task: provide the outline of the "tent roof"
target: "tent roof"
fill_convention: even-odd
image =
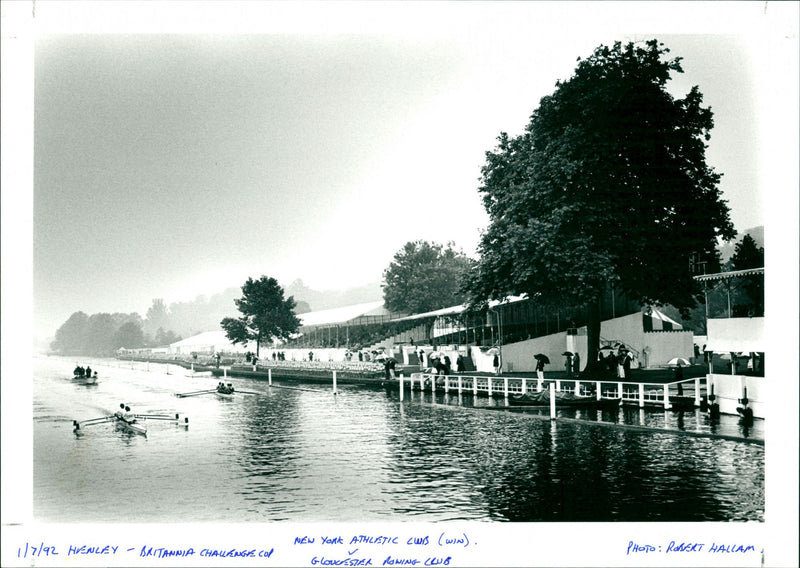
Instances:
[[[458,305],[418,314],[414,314],[400,319],[402,320],[409,320],[462,313],[469,310],[468,309],[467,305]],[[522,295],[520,296],[510,296],[505,298],[501,301],[493,300],[489,302],[489,308],[491,309],[496,307],[501,304],[508,304],[527,299],[527,295]]]
[[[213,330],[200,333],[173,343],[168,346],[172,349],[179,348],[206,347],[211,346],[218,349],[231,350],[239,350],[245,348],[241,345],[235,347],[228,338],[223,330]]]
[[[654,308],[651,308],[650,313],[643,313],[643,327],[644,331],[667,331],[682,330],[684,326],[670,318],[662,312]]]
[[[384,301],[372,302],[324,310],[310,312],[297,315],[301,322],[301,326],[314,326],[347,322],[362,316],[387,316],[391,314],[384,306]]]

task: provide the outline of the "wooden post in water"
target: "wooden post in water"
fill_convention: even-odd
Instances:
[[[332,373],[333,377],[333,393],[334,395],[338,394],[337,391],[337,371],[333,369]]]
[[[645,404],[644,399],[644,384],[640,382],[639,387],[639,406],[640,408],[644,408]]]
[[[574,382],[574,395],[576,396],[580,396],[580,381],[576,379]]]
[[[488,394],[489,398],[492,398],[492,378],[490,375],[488,378]]]
[[[475,376],[472,377],[473,395],[475,397],[477,397],[477,377]]]
[[[504,398],[508,398],[509,391],[508,388],[509,387],[508,382],[508,377],[504,375],[503,379],[504,389]]]
[[[601,385],[600,381],[596,381],[596,398],[598,401],[601,400],[602,394],[601,389]]]
[[[404,377],[403,373],[400,373],[399,378],[399,397],[401,402],[403,402],[404,398]]]
[[[617,395],[621,400],[623,397],[623,384],[620,382],[618,382],[617,385]]]
[[[224,366],[223,369],[223,378],[227,378],[227,370]]]
[[[550,390],[550,416],[551,420],[556,420],[556,404],[555,385],[551,382],[549,386]]]
[[[670,408],[669,391],[669,384],[665,382],[664,387],[664,398],[663,405],[665,410],[668,410]]]
[[[561,383],[560,379],[556,379],[555,383],[555,387],[556,391],[560,392],[561,390]]]
[[[521,393],[523,394],[527,394],[527,388],[526,379],[524,376],[521,380]]]
[[[462,379],[462,378],[459,374],[458,381],[458,394],[461,395],[462,393],[463,386]]]
[[[268,370],[268,382],[269,386],[272,386],[272,370],[270,367]]]
[[[700,378],[695,376],[694,383],[695,394],[694,399],[694,403],[696,407],[699,407],[701,403],[700,390]]]

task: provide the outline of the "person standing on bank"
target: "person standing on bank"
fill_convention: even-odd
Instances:
[[[629,351],[625,351],[623,355],[623,360],[622,364],[623,370],[623,376],[627,381],[630,377],[631,362],[633,357]]]
[[[675,380],[677,383],[677,388],[678,396],[683,396],[683,389],[682,382],[684,377],[683,374],[683,369],[680,361],[679,360],[677,366],[675,370]]]
[[[572,370],[574,375],[578,375],[580,372],[580,357],[578,353],[574,353],[572,360]]]
[[[493,366],[495,374],[499,374],[500,369],[500,365],[499,354],[495,353],[493,357]]]

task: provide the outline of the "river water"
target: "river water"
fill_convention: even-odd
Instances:
[[[33,513],[37,522],[209,522],[516,521],[763,521],[765,505],[764,445],[662,432],[641,432],[569,421],[550,421],[526,414],[475,408],[503,403],[495,401],[416,393],[401,403],[397,391],[372,390],[340,384],[337,397],[328,385],[300,385],[304,390],[268,386],[264,380],[235,379],[236,389],[263,393],[222,399],[215,394],[180,398],[173,395],[214,387],[218,380],[174,366],[85,359],[101,376],[97,386],[81,385],[70,379],[76,360],[42,356],[34,360]],[[733,417],[711,426],[702,415],[620,410],[617,416],[590,415],[588,419],[705,431],[763,436],[763,422],[743,433]],[[111,414],[122,401],[139,414],[175,414],[190,418],[188,428],[163,421],[147,421],[147,436],[128,433],[108,423],[86,426],[74,434],[72,422]]]

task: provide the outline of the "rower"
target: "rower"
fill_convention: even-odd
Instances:
[[[85,370],[85,375],[87,378],[91,378],[92,374],[92,371],[88,364]]]
[[[125,412],[123,415],[122,419],[129,423],[135,423],[136,419],[134,414],[131,410],[129,406],[125,406]]]
[[[234,392],[234,387],[233,389],[232,383],[228,383],[227,387],[227,391],[229,395],[230,394]]]
[[[120,409],[115,412],[115,416],[118,418],[122,419],[124,415],[125,408],[125,404],[124,403],[120,403]]]

